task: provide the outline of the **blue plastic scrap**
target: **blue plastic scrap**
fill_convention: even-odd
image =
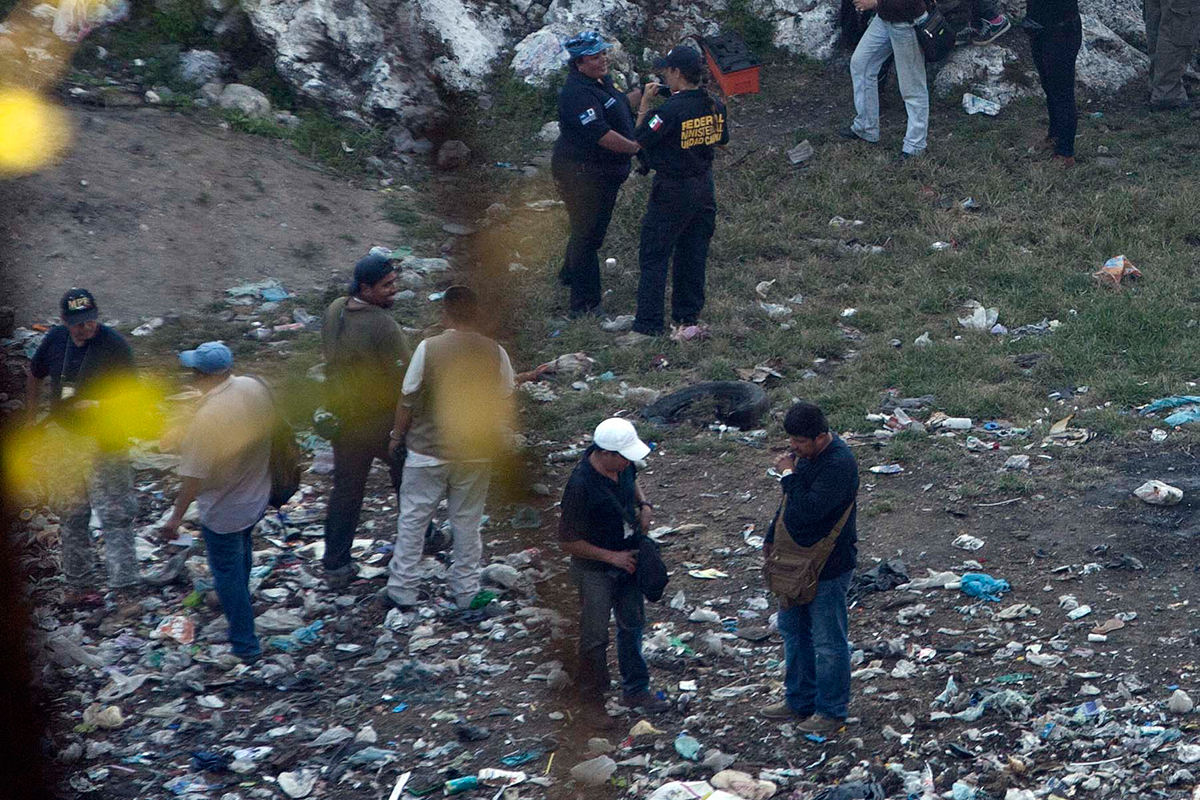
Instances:
[[[962,576],[961,583],[961,589],[967,595],[995,602],[1001,601],[1001,595],[1011,589],[1010,585],[1006,580],[994,578],[988,574],[980,573],[967,573]]]
[[[1141,410],[1140,415],[1145,416],[1163,410],[1177,408],[1180,409],[1164,419],[1164,424],[1173,427],[1192,422],[1200,421],[1200,396],[1176,395],[1157,400]]]

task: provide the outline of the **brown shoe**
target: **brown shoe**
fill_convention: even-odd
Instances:
[[[778,720],[794,720],[807,719],[809,715],[795,711],[788,706],[786,702],[780,702],[763,707],[759,712],[759,715],[767,719]]]
[[[1075,158],[1071,156],[1065,156],[1056,154],[1051,157],[1055,165],[1063,169],[1069,169],[1075,167],[1076,163]]]
[[[614,729],[617,725],[618,721],[609,715],[603,702],[589,702],[580,706],[576,714],[576,719],[594,730],[605,731]]]
[[[803,734],[809,734],[828,735],[836,733],[845,727],[845,721],[818,713],[809,717],[797,725],[797,730]]]
[[[622,695],[622,704],[632,709],[640,708],[647,713],[660,713],[669,710],[672,706],[670,700],[656,696],[647,690],[633,695]]]

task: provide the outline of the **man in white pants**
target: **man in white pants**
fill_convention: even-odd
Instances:
[[[929,102],[925,61],[913,25],[927,13],[924,0],[853,0],[858,11],[877,11],[854,52],[850,64],[856,117],[850,126],[837,132],[841,137],[875,143],[879,141],[880,133],[878,83],[877,76],[888,56],[894,54],[899,88],[905,103],[907,115],[907,127],[900,158],[906,160],[923,152],[926,146],[929,111]]]
[[[509,356],[499,344],[477,331],[478,297],[466,286],[452,286],[443,298],[445,332],[419,343],[407,368],[396,413],[389,452],[404,444],[408,452],[401,486],[397,538],[390,566],[386,595],[393,605],[407,609],[418,604],[419,565],[423,552],[425,531],[441,499],[446,496],[453,537],[452,564],[447,577],[448,588],[459,609],[468,609],[479,591],[480,524],[490,478],[490,461],[503,450],[515,378]]]

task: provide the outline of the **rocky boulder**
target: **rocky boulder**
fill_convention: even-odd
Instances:
[[[1082,17],[1083,27],[1083,44],[1077,59],[1077,83],[1099,93],[1113,93],[1148,73],[1150,60],[1147,55],[1130,45],[1096,17],[1085,13]]]
[[[211,50],[199,50],[193,49],[182,53],[179,58],[179,75],[185,81],[196,86],[200,86],[218,79],[222,73],[223,67],[220,56]]]
[[[1012,81],[1005,73],[1008,65],[1018,65],[1021,60],[1015,52],[1006,46],[994,43],[989,45],[955,48],[939,70],[933,82],[933,90],[938,96],[949,97],[965,90],[1004,106],[1016,98],[1030,93],[1029,89]],[[1032,78],[1032,85],[1038,85],[1035,73]]]
[[[598,30],[616,46],[610,53],[613,72],[631,74],[631,59],[621,46],[621,39],[643,35],[646,18],[641,8],[628,0],[553,0],[543,18],[544,26],[521,39],[515,46],[510,66],[515,75],[531,85],[546,86],[552,84],[554,76],[566,66],[568,59],[563,43],[581,31]]]
[[[249,86],[241,84],[228,84],[222,91],[217,101],[221,108],[240,112],[251,118],[265,118],[269,116],[271,111],[270,101],[263,93]]]
[[[834,56],[841,37],[841,29],[839,24],[840,0],[752,0],[751,7],[756,14],[772,21],[775,29],[774,44],[790,53],[820,60],[828,60]]]
[[[1094,17],[1125,41],[1144,51],[1146,42],[1145,24],[1140,0],[1079,0],[1081,15]]]

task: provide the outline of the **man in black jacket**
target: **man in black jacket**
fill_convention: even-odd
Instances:
[[[771,719],[801,718],[798,728],[804,733],[825,734],[837,731],[845,721],[850,694],[850,668],[846,598],[857,557],[856,511],[852,509],[820,574],[816,594],[811,603],[781,609],[776,620],[785,645],[785,701],[763,708],[762,715]],[[789,536],[800,547],[811,547],[831,533],[850,505],[855,503],[859,482],[857,463],[845,442],[830,431],[823,412],[815,405],[799,402],[789,410],[783,425],[789,435],[791,451],[776,459],[775,468],[782,472],[781,487],[786,502],[781,520],[778,512],[767,534],[764,550],[768,554],[777,536]]]
[[[628,420],[610,417],[595,429],[592,446],[586,451],[567,482],[560,507],[559,548],[572,557],[572,575],[580,591],[581,612],[578,673],[575,685],[589,724],[598,729],[610,729],[615,723],[606,713],[603,699],[611,686],[607,660],[610,619],[615,615],[617,626],[617,651],[624,705],[652,712],[664,711],[670,704],[650,692],[649,672],[642,654],[643,600],[637,581],[638,536],[649,528],[652,508],[638,483],[636,463],[651,452]]]

